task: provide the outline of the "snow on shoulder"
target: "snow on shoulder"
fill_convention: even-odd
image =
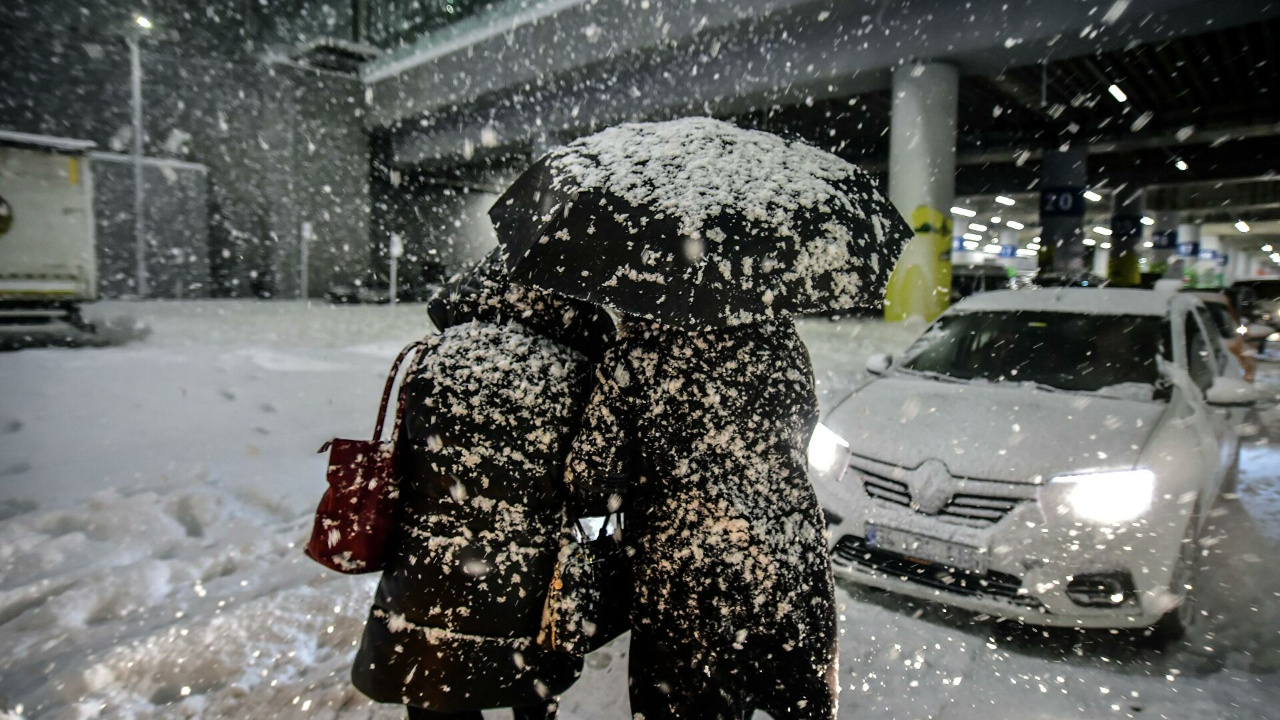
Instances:
[[[605,190],[636,206],[649,208],[679,219],[681,232],[690,237],[702,237],[708,220],[718,216],[727,208],[749,208],[747,220],[779,229],[800,208],[826,210],[829,203],[846,212],[860,214],[834,184],[863,173],[859,168],[836,156],[803,143],[787,141],[769,133],[742,129],[724,122],[704,117],[693,117],[664,122],[623,124],[578,140],[551,153],[550,162],[555,169],[570,176],[578,187]]]
[[[1165,316],[1177,296],[1145,290],[1132,289],[1052,288],[1005,290],[975,294],[955,305],[949,312],[953,313],[976,312],[1014,312],[1021,311],[1054,312],[1095,315],[1120,315]]]

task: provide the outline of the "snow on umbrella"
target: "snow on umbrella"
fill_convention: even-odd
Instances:
[[[664,122],[619,125],[552,151],[519,177],[489,212],[501,240],[510,251],[511,279],[668,324],[687,327],[717,327],[758,322],[779,316],[872,306],[880,302],[889,274],[912,231],[865,172],[844,160],[805,144],[702,117]]]

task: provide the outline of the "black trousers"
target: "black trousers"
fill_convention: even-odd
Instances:
[[[483,720],[482,712],[477,710],[454,713],[444,713],[411,706],[407,706],[409,720]],[[514,720],[555,720],[558,710],[558,700],[552,700],[542,704],[512,709]]]
[[[741,650],[718,653],[679,643],[670,638],[656,638],[633,629],[630,647],[629,688],[631,712],[648,720],[742,720],[751,718],[756,709],[764,710],[777,720],[829,720],[835,716],[834,668],[824,675],[815,668],[814,657],[802,647],[791,651],[770,647],[755,647],[749,638]]]

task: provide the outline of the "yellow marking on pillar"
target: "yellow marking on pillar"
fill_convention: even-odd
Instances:
[[[1135,250],[1121,251],[1119,255],[1110,255],[1108,259],[1108,273],[1109,285],[1115,287],[1139,287],[1141,283],[1141,273],[1138,254]],[[1118,251],[1114,248],[1113,242],[1113,253]]]
[[[922,205],[913,210],[910,220],[916,237],[909,241],[891,275],[886,289],[885,302],[885,319],[891,322],[900,322],[917,316],[931,322],[949,306],[952,268],[951,257],[952,221],[947,213]]]
[[[79,184],[79,177],[78,158],[73,156],[69,158],[68,175],[69,183],[74,186]]]

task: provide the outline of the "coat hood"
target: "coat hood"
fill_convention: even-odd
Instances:
[[[847,441],[854,455],[905,468],[913,468],[930,459],[941,460],[955,477],[1033,483],[1064,473],[1096,469],[1132,468],[1138,461],[1143,447],[1167,406],[1161,402],[1122,399],[1098,395],[1047,391],[1022,386],[985,383],[951,383],[894,374],[868,383],[837,406],[822,422]]]
[[[606,312],[591,303],[512,283],[508,279],[505,251],[500,247],[495,249],[471,271],[450,283],[428,303],[428,316],[440,331],[470,321],[499,323],[504,322],[517,322],[534,332],[574,350],[595,361],[614,336],[614,327]]]

